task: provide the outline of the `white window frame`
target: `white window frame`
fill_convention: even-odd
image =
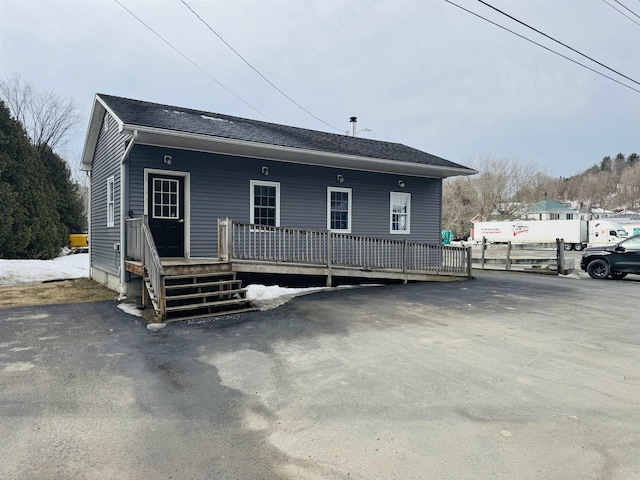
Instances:
[[[113,175],[107,179],[106,205],[106,219],[107,227],[115,227],[115,180]]]
[[[276,199],[276,206],[275,219],[276,227],[280,226],[280,182],[271,182],[255,180],[250,180],[250,223],[253,224],[255,223],[255,200],[254,193],[255,191],[254,186],[264,186],[275,187]]]
[[[411,217],[411,193],[403,192],[390,192],[389,202],[390,210],[390,216],[389,218],[390,222],[389,226],[390,230],[390,234],[399,235],[410,235]],[[394,196],[399,197],[403,197],[407,199],[407,210],[406,214],[398,214],[394,212]],[[393,219],[394,215],[406,215],[406,229],[402,230],[394,230],[393,225],[394,224]]]
[[[168,217],[164,215],[164,198],[162,200],[159,205],[160,206],[161,210],[161,214],[156,216],[155,211],[155,207],[158,206],[155,201],[153,197],[152,204],[150,207],[151,213],[150,217],[156,219],[175,219],[179,218],[180,208],[181,208],[180,201],[180,180],[174,179],[160,179],[154,178],[151,186],[150,187],[152,190],[152,197],[157,193],[155,187],[155,181],[167,182],[174,183],[176,187],[176,192],[169,195],[175,195],[175,203],[176,215],[171,217],[171,210]],[[161,193],[163,198],[164,197],[164,193],[168,193],[161,189],[160,193]],[[168,207],[171,207],[170,203]]]
[[[352,188],[331,187],[327,187],[327,230],[332,232],[343,233],[351,233],[352,223]],[[347,220],[348,228],[344,229],[331,229],[331,192],[339,192],[348,194],[348,211]]]

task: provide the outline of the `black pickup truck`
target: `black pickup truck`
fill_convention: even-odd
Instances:
[[[616,244],[596,247],[590,247],[584,250],[582,256],[580,265],[582,270],[586,271],[592,279],[605,279],[609,277],[616,279],[624,278],[629,273],[636,274],[640,274],[640,235],[636,235]]]

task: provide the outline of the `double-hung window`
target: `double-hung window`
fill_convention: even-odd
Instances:
[[[411,200],[411,193],[394,192],[390,192],[390,234],[410,234],[410,222]]]
[[[115,209],[115,199],[114,180],[114,176],[108,178],[107,183],[106,201],[107,211],[107,227],[114,227]]]
[[[280,226],[280,184],[277,182],[252,181],[250,183],[251,192],[250,223],[252,224],[268,226]]]
[[[350,188],[327,187],[327,229],[334,232],[351,233],[352,192]]]

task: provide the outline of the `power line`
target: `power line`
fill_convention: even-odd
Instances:
[[[343,131],[342,130],[324,121],[312,113],[293,99],[273,83],[259,71],[235,49],[218,33],[184,0],[180,0],[194,15],[234,53],[246,64],[264,80],[284,97],[318,121],[329,127],[339,131]]]
[[[561,45],[580,55],[605,68],[639,85],[640,85],[640,82],[637,81],[611,68],[606,65],[579,51],[529,25],[523,22],[501,10],[491,5],[483,0],[476,0],[488,7],[513,20],[522,25]]]
[[[446,2],[460,9],[492,24],[540,47],[587,69],[593,72],[611,80],[625,87],[640,94],[640,90],[625,84],[622,82],[596,70],[558,52],[535,41],[528,38],[482,16],[455,3],[450,0],[443,0]]]
[[[617,8],[606,0],[603,0],[604,4],[605,3],[618,12],[633,22],[637,25],[640,26],[640,23],[639,23],[629,16]]]
[[[192,60],[184,54],[169,42],[126,7],[118,0],[114,0],[114,1],[155,35],[171,48],[199,70],[206,75],[217,84],[229,93],[263,117],[268,120],[268,117],[254,107],[242,98],[220,82]]]
[[[640,16],[637,14],[632,10],[618,0],[613,0],[620,5],[625,9],[627,10],[635,16],[639,18],[640,20]]]

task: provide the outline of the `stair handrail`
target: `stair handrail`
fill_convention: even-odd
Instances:
[[[148,222],[148,218],[145,214],[143,218],[142,227],[144,242],[144,249],[142,261],[143,265],[147,272],[151,286],[156,297],[162,319],[166,319],[166,307],[165,284],[164,279],[166,275],[159,256]]]

